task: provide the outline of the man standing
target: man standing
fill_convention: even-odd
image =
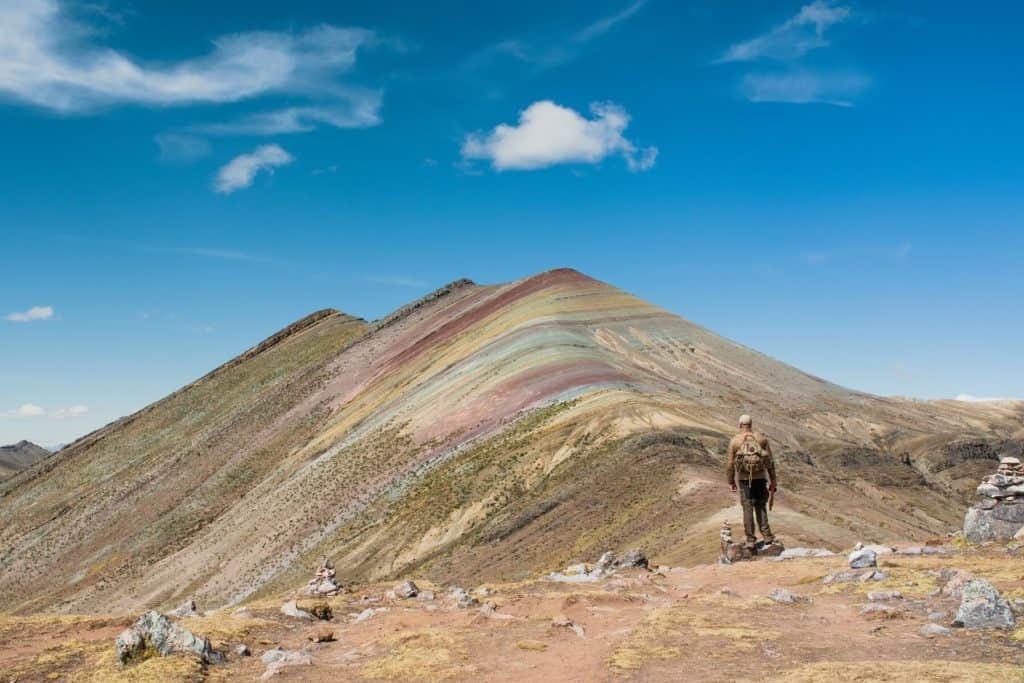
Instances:
[[[730,441],[727,460],[727,478],[733,492],[739,490],[742,507],[746,545],[750,549],[754,549],[756,542],[754,522],[755,513],[757,523],[766,545],[775,541],[767,519],[767,505],[769,498],[769,492],[774,493],[777,488],[777,477],[770,447],[766,436],[752,430],[752,418],[748,415],[742,415],[739,419],[740,432]]]

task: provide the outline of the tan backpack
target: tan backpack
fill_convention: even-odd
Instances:
[[[737,449],[736,460],[736,466],[738,471],[742,474],[747,474],[748,484],[752,481],[754,473],[759,473],[765,470],[766,461],[767,457],[757,437],[752,432],[744,435]]]

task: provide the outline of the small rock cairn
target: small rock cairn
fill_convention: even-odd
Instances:
[[[308,582],[308,593],[323,596],[336,596],[340,591],[340,587],[336,580],[336,571],[330,559],[325,556],[322,561],[320,566],[317,571],[315,577]]]
[[[1003,457],[995,473],[985,478],[975,492],[984,498],[967,511],[964,524],[964,535],[970,541],[976,543],[990,541],[1009,540],[1024,527],[1024,465],[1017,457]]]

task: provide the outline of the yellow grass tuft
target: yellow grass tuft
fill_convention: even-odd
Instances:
[[[473,674],[477,667],[467,663],[468,656],[461,641],[450,633],[436,629],[426,629],[390,636],[377,643],[389,651],[385,656],[364,666],[361,671],[364,677],[376,680],[397,680],[440,681]]]
[[[833,683],[837,681],[860,683],[918,683],[925,680],[931,683],[990,683],[994,681],[1019,682],[1024,681],[1024,668],[1010,665],[952,661],[867,661],[863,662],[821,662],[805,665],[792,670],[775,679],[780,683]]]

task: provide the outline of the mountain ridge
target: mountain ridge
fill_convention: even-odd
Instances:
[[[903,538],[934,534],[950,526],[962,511],[949,509],[949,496],[965,501],[982,460],[1020,450],[1023,407],[917,403],[875,397],[816,378],[571,269],[558,269],[496,286],[458,280],[374,323],[331,311],[240,361],[240,356],[152,405],[67,447],[61,461],[0,484],[0,512],[15,521],[0,536],[0,609],[59,611],[168,604],[188,594],[221,605],[295,586],[323,553],[332,555],[344,581],[378,580],[415,569],[440,580],[462,576],[507,578],[519,571],[542,571],[610,543],[638,544],[673,559],[687,549],[694,560],[706,560],[713,551],[714,525],[736,505],[722,483],[721,452],[740,411],[752,413],[778,449],[784,490],[777,513],[785,534],[838,546],[858,532]],[[57,562],[67,582],[52,591]],[[891,510],[903,508],[907,517],[892,519]]]

